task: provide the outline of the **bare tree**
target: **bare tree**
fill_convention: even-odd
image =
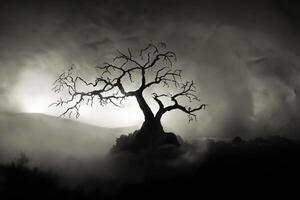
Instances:
[[[141,132],[149,135],[164,133],[161,123],[162,116],[169,111],[177,109],[187,114],[189,121],[196,120],[196,112],[205,108],[206,104],[197,103],[197,107],[192,108],[180,103],[183,99],[190,104],[201,101],[196,94],[196,89],[194,81],[182,81],[181,70],[175,69],[173,65],[177,61],[176,54],[172,51],[167,50],[165,43],[159,43],[158,45],[150,44],[145,48],[141,50],[138,56],[135,59],[130,49],[125,53],[118,50],[118,55],[113,59],[112,63],[106,63],[102,66],[96,66],[96,69],[100,71],[100,76],[95,79],[94,82],[90,82],[79,76],[75,76],[73,72],[73,66],[67,72],[62,73],[54,83],[53,91],[58,92],[67,91],[69,98],[65,100],[61,99],[50,105],[61,106],[68,105],[67,109],[60,116],[70,116],[74,115],[78,118],[80,115],[79,109],[82,104],[92,105],[96,101],[103,106],[109,104],[119,107],[124,107],[123,101],[128,97],[133,97],[137,99],[138,104],[144,115],[144,122],[141,128]],[[159,107],[158,113],[153,113],[146,101],[143,94],[145,90],[156,85],[160,85],[166,87],[174,86],[178,92],[173,94],[169,93],[158,94],[154,93],[152,94]],[[140,79],[137,89],[127,91],[125,81],[136,84],[136,79]],[[172,102],[172,105],[165,106],[165,98]],[[79,85],[89,88],[84,90],[79,89]]]

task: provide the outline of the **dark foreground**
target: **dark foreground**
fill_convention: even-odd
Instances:
[[[189,155],[191,151],[186,151],[184,155],[185,164],[181,164],[182,159],[174,159],[179,151],[166,148],[157,153],[134,157],[130,156],[130,162],[128,162],[129,157],[120,155],[116,156],[119,166],[125,166],[118,171],[121,178],[105,179],[91,177],[77,186],[71,188],[63,185],[57,175],[34,168],[27,167],[24,159],[10,164],[1,164],[0,169],[0,189],[1,199],[72,199],[197,199],[226,198],[235,199],[273,199],[273,197],[281,197],[285,199],[297,199],[299,195],[300,175],[300,143],[277,136],[266,139],[259,138],[245,142],[237,138],[229,142],[207,140],[205,153]],[[187,144],[183,148],[196,150],[196,146]],[[144,177],[138,180],[131,178],[138,176],[139,172]],[[173,162],[164,162],[171,159]]]

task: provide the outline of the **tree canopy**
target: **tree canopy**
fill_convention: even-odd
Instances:
[[[167,49],[165,43],[151,44],[140,50],[138,55],[134,56],[131,50],[128,48],[126,53],[117,49],[117,54],[112,60],[112,62],[107,62],[100,66],[95,67],[98,72],[98,76],[91,83],[82,77],[74,75],[74,64],[67,71],[63,73],[55,80],[53,90],[58,93],[66,90],[69,98],[63,99],[61,98],[49,106],[68,106],[60,116],[70,116],[74,115],[77,119],[80,115],[80,105],[92,105],[96,102],[103,106],[110,104],[122,108],[127,97],[135,97],[145,117],[145,122],[155,121],[159,124],[162,117],[166,112],[177,109],[187,114],[189,121],[196,120],[196,112],[205,108],[206,104],[201,103],[197,93],[195,82],[191,80],[184,81],[182,75],[182,71],[178,69],[174,66],[178,58],[174,52]],[[176,87],[176,92],[171,91],[166,93],[162,93],[156,92],[152,93],[152,97],[159,106],[157,113],[153,113],[145,98],[143,93],[149,88],[157,85],[164,87]],[[134,89],[127,89],[130,84],[139,85]],[[172,105],[166,105],[164,100],[172,101]],[[195,102],[199,102],[197,106],[193,107],[191,105]],[[184,99],[185,105],[181,103],[180,99]]]

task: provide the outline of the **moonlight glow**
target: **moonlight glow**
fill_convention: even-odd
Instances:
[[[39,113],[57,116],[61,113],[64,108],[60,107],[53,107],[49,108],[49,105],[57,99],[57,96],[51,92],[51,89],[54,78],[50,76],[46,72],[32,68],[30,68],[22,72],[18,83],[13,90],[12,97],[22,112],[31,113]],[[113,106],[103,106],[96,105],[92,107],[90,106],[83,106],[80,108],[81,116],[78,120],[87,123],[99,126],[113,128],[119,127],[134,126],[139,125],[143,120],[143,115],[138,106],[137,102],[132,98],[128,98],[125,103],[124,108],[120,108]],[[20,96],[23,98],[16,98]]]
[[[143,115],[135,100],[133,98],[129,98],[124,104],[124,108],[121,108],[113,106],[112,105],[103,107],[99,106],[99,105],[91,107],[92,106],[85,106],[81,107],[80,112],[80,118],[77,118],[80,120],[84,122],[99,126],[99,125],[103,127],[114,127],[112,128],[118,127],[135,126],[140,124],[143,120]]]

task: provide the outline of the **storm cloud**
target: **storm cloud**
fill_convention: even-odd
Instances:
[[[32,101],[32,96],[47,96],[48,102],[44,102],[45,112],[49,113],[47,106],[54,97],[50,90],[55,77],[74,62],[78,67],[78,71],[89,77],[94,76],[93,67],[112,58],[116,49],[123,50],[129,48],[137,51],[149,43],[165,42],[178,56],[178,64],[183,70],[184,76],[195,80],[200,91],[199,95],[204,103],[208,104],[207,109],[199,113],[198,121],[188,124],[186,119],[177,121],[170,114],[164,118],[164,123],[179,134],[194,138],[199,136],[222,137],[231,137],[237,135],[248,137],[272,134],[282,134],[289,137],[297,137],[299,113],[299,41],[297,23],[298,12],[291,7],[299,5],[288,5],[280,1],[193,1],[109,1],[46,1],[16,2],[10,1],[0,6],[0,96],[3,102],[0,109],[23,112],[21,102]],[[179,118],[185,119],[184,115],[178,113]]]

